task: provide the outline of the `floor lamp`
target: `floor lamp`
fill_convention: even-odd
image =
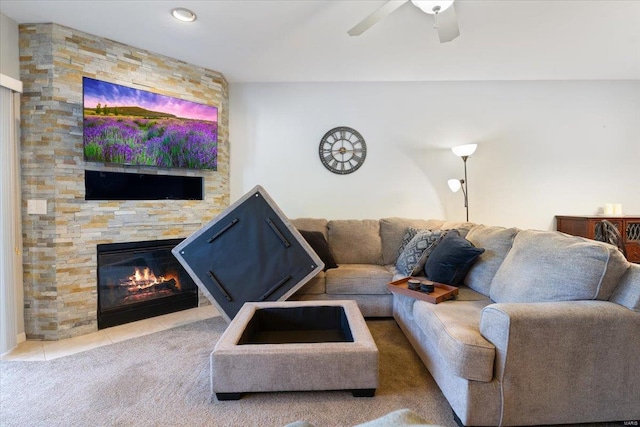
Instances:
[[[456,146],[451,149],[455,155],[461,157],[464,163],[464,179],[452,179],[448,180],[448,184],[451,191],[456,192],[462,188],[464,199],[464,204],[466,211],[466,221],[469,221],[468,199],[467,176],[467,171],[466,164],[467,160],[476,150],[478,144],[466,144],[464,145]]]

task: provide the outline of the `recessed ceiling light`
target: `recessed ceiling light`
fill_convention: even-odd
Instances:
[[[174,8],[171,12],[172,16],[176,19],[185,22],[191,22],[195,21],[197,17],[195,13],[185,8]]]

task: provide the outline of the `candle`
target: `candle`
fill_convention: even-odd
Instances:
[[[604,214],[607,215],[613,215],[614,213],[614,207],[613,203],[605,203],[604,210]]]
[[[622,215],[622,204],[620,203],[615,203],[613,209],[614,216],[615,215]]]

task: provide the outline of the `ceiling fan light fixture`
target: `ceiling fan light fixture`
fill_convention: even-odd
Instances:
[[[426,13],[431,14],[435,14],[440,13],[444,11],[450,7],[454,2],[454,0],[411,0],[413,4],[419,8]]]
[[[411,0],[412,3],[426,13],[434,15],[434,27],[437,31],[440,43],[447,43],[457,38],[460,34],[455,8],[453,4],[455,0]],[[347,32],[351,36],[358,36],[386,17],[400,7],[409,2],[409,0],[387,0],[384,4],[370,14]]]
[[[184,8],[176,8],[172,9],[171,14],[175,19],[185,22],[191,22],[195,21],[197,17],[195,13],[188,9]]]

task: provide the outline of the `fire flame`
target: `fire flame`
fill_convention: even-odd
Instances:
[[[155,284],[160,283],[153,272],[147,267],[142,270],[142,273],[139,268],[135,268],[134,275],[129,277],[129,280],[137,283],[139,282],[150,283]],[[164,276],[159,276],[160,281],[165,281]]]
[[[179,289],[180,288],[179,281],[177,275],[164,276],[162,275],[157,276],[147,267],[143,268],[142,270],[136,267],[133,275],[128,277],[128,284],[136,287],[140,290],[146,289],[159,284],[170,281],[172,279],[174,279],[176,287]]]

